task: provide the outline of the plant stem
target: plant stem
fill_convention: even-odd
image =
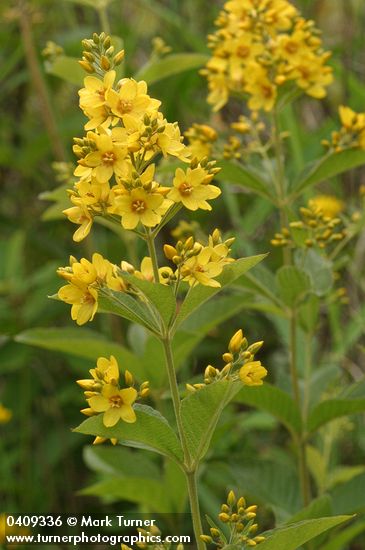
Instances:
[[[205,550],[205,545],[199,536],[203,535],[200,513],[200,509],[198,497],[196,481],[197,465],[192,466],[190,453],[187,444],[182,423],[180,405],[180,398],[175,369],[170,337],[166,336],[162,341],[164,348],[169,384],[172,398],[179,438],[183,449],[184,459],[184,472],[187,484],[194,531],[198,550]]]
[[[154,239],[149,228],[146,228],[146,239],[150,256],[151,258],[153,270],[154,278],[155,282],[159,283],[159,278],[158,263]]]
[[[98,9],[98,13],[101,27],[101,29],[105,34],[110,35],[111,33],[111,29],[109,21],[107,14],[107,11],[106,6],[103,6]]]
[[[197,547],[198,550],[205,550],[205,543],[199,538],[203,533],[202,525],[201,520],[197,488],[196,477],[197,473],[195,470],[194,472],[186,473],[186,476],[188,488],[189,498],[192,516],[193,524]]]
[[[66,161],[65,149],[59,134],[56,121],[49,97],[48,91],[39,64],[33,37],[28,3],[24,0],[19,1],[19,12],[20,14],[19,21],[22,39],[24,46],[24,50],[29,71],[32,83],[36,92],[41,107],[40,112],[44,125],[49,136],[51,149],[55,158],[59,161]]]
[[[290,319],[290,370],[291,376],[293,397],[299,409],[301,410],[301,399],[299,387],[297,363],[297,313],[295,308],[292,307]],[[306,459],[306,446],[303,434],[301,434],[295,442],[297,447],[298,457],[298,467],[303,505],[306,506],[310,503],[310,489],[307,464]]]

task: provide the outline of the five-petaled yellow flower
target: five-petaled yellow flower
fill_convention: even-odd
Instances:
[[[215,199],[221,194],[221,190],[215,186],[208,183],[212,178],[203,168],[198,167],[193,169],[188,168],[186,172],[180,168],[176,169],[175,177],[173,181],[174,186],[168,194],[167,197],[176,203],[181,202],[187,208],[194,211],[198,209],[208,210],[212,209],[207,200]]]
[[[90,408],[97,413],[103,412],[103,422],[106,427],[113,427],[120,420],[129,423],[134,423],[136,420],[136,415],[132,406],[138,395],[136,390],[131,387],[120,390],[114,384],[106,384],[103,387],[100,395],[92,396],[88,401]]]
[[[252,361],[247,363],[241,367],[239,372],[239,376],[241,380],[245,385],[252,386],[259,386],[263,384],[263,380],[262,379],[266,377],[267,373],[266,368],[262,366],[261,361]]]

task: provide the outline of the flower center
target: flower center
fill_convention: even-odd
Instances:
[[[193,188],[188,182],[184,182],[180,184],[179,189],[180,193],[184,196],[188,196],[192,194]]]
[[[273,91],[271,87],[266,85],[264,85],[261,87],[263,96],[267,98],[271,98],[273,94]]]
[[[290,41],[286,44],[285,49],[288,53],[293,54],[297,52],[298,50],[298,44],[293,41]]]
[[[244,58],[248,56],[250,52],[250,48],[247,46],[242,45],[237,48],[237,56]]]
[[[115,160],[115,156],[113,152],[105,152],[102,157],[103,161],[103,163],[109,165],[114,164]]]
[[[110,406],[113,408],[120,408],[123,402],[122,403],[122,399],[120,395],[114,395],[109,398],[109,400]]]
[[[138,213],[142,213],[146,210],[147,206],[145,202],[142,200],[137,200],[133,201],[131,206],[133,211]]]
[[[119,106],[119,111],[124,114],[124,113],[128,113],[132,111],[133,107],[133,105],[131,101],[127,100],[120,100],[119,103],[118,108]]]
[[[97,94],[101,100],[102,99],[104,102],[105,98],[105,89],[101,89],[97,91]]]

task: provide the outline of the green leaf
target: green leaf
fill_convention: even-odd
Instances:
[[[365,472],[348,481],[335,487],[331,492],[333,503],[334,513],[348,513],[365,512]]]
[[[338,153],[329,153],[315,162],[307,166],[297,180],[293,183],[292,192],[296,196],[309,187],[331,178],[349,170],[365,164],[365,151],[354,149],[349,149]]]
[[[365,399],[329,399],[317,405],[311,411],[308,420],[308,430],[311,432],[315,431],[323,425],[336,418],[358,413],[365,411]]]
[[[152,512],[165,513],[171,512],[168,505],[164,488],[159,479],[152,479],[144,477],[134,477],[132,476],[119,478],[114,476],[110,478],[94,484],[79,491],[78,494],[83,495],[89,495],[96,496],[107,499],[107,501],[114,500],[124,500],[136,503],[142,505]]]
[[[192,53],[178,53],[176,54],[172,54],[156,61],[150,62],[140,69],[134,77],[137,80],[145,80],[149,85],[171,76],[190,70],[195,70],[205,65],[209,58],[207,55]]]
[[[176,300],[172,289],[170,286],[144,280],[142,280],[132,275],[127,274],[123,274],[123,278],[130,282],[135,287],[141,290],[148,300],[155,306],[166,326],[168,326],[176,310]]]
[[[291,396],[277,387],[265,383],[261,386],[252,388],[248,387],[243,387],[240,392],[236,397],[235,401],[247,405],[254,406],[271,414],[276,418],[291,432],[299,433],[301,429],[301,416],[298,408]]]
[[[124,292],[119,292],[108,289],[104,294],[99,293],[98,299],[99,305],[98,311],[116,314],[138,324],[140,324],[155,334],[159,333],[161,327],[159,325],[157,320],[148,309],[146,305],[143,305],[141,301]]]
[[[221,160],[219,162],[219,167],[223,169],[217,174],[216,178],[233,184],[239,185],[254,192],[263,197],[273,200],[269,190],[269,185],[253,167],[248,167],[235,161]]]
[[[334,280],[333,273],[333,263],[312,249],[306,250],[299,249],[297,252],[295,260],[297,265],[309,275],[311,282],[311,287],[314,293],[319,296],[323,296],[329,292],[332,289]]]
[[[296,550],[304,544],[326,531],[351,519],[351,516],[337,516],[335,517],[325,517],[316,519],[306,520],[283,527],[282,527],[263,534],[268,538],[260,544],[260,550],[277,550],[280,548],[287,550]]]
[[[310,279],[308,274],[294,266],[283,266],[276,272],[276,280],[279,294],[285,304],[291,307],[297,306],[307,293],[311,286]]]
[[[57,351],[71,355],[95,361],[99,356],[109,357],[111,354],[115,356],[121,367],[130,368],[139,378],[143,372],[139,359],[129,350],[123,346],[106,339],[100,334],[92,330],[81,328],[33,328],[24,331],[15,336],[15,341],[25,344],[39,347],[45,349]]]
[[[351,542],[357,536],[365,531],[365,520],[354,523],[345,529],[340,532],[336,533],[330,541],[325,544],[321,546],[321,550],[342,550],[348,547],[347,543]]]
[[[287,521],[287,525],[295,523],[301,521],[309,519],[319,518],[325,516],[332,516],[332,501],[330,495],[323,495],[313,500],[308,506],[307,506],[298,512]]]
[[[77,58],[66,56],[59,56],[51,63],[47,63],[46,66],[47,73],[60,78],[68,82],[78,86],[82,85],[84,79],[86,75],[85,71],[82,68],[79,64]]]
[[[134,408],[137,418],[136,422],[131,424],[120,421],[112,428],[106,428],[103,423],[103,416],[102,414],[88,418],[81,425],[74,429],[75,432],[108,438],[116,438],[121,445],[147,449],[169,457],[181,463],[183,456],[181,446],[175,433],[165,418],[157,411],[148,406],[136,404]]]
[[[222,286],[218,288],[214,288],[201,285],[197,285],[190,290],[183,303],[177,318],[175,328],[179,326],[186,319],[203,304],[213,296],[221,291],[262,260],[267,255],[258,255],[245,258],[242,258],[225,266],[221,275],[217,279]]]
[[[91,445],[85,447],[83,451],[83,457],[86,464],[90,469],[100,474],[115,475],[123,477],[134,477],[157,478],[160,474],[159,469],[155,463],[151,460],[151,455],[127,448],[119,446],[97,445],[98,446]],[[167,464],[174,464],[175,467],[178,468],[172,461],[168,461]]]
[[[208,385],[184,398],[181,403],[181,417],[188,448],[194,460],[199,460],[206,454],[211,439],[224,407],[231,401],[237,392],[241,389],[242,385],[240,381],[230,381],[222,380]]]
[[[287,520],[294,512],[299,510],[301,506],[300,488],[297,473],[295,469],[291,464],[276,462],[265,460],[260,460],[255,463],[247,464],[244,463],[233,466],[233,474],[235,482],[240,489],[240,494],[249,494],[252,498],[265,503],[268,506],[272,508],[278,521]]]

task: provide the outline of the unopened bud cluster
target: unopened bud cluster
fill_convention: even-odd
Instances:
[[[99,35],[94,32],[92,39],[84,39],[82,43],[84,50],[82,54],[82,59],[78,62],[85,71],[91,74],[96,73],[102,76],[108,71],[113,69],[123,61],[124,57],[124,50],[115,53],[115,49],[111,42],[111,38],[103,32]]]
[[[222,504],[218,517],[220,521],[228,526],[230,530],[230,535],[229,539],[232,546],[239,545],[244,549],[254,547],[265,540],[265,536],[256,535],[258,528],[256,520],[257,505],[247,506],[244,497],[237,498],[234,492],[230,491],[228,495],[226,503]],[[210,521],[210,525],[214,525],[210,529],[210,535],[202,535],[201,538],[206,544],[213,544],[219,549],[225,547],[227,538],[220,528]]]
[[[331,140],[323,140],[322,143],[325,147],[329,148],[331,152],[339,153],[350,148],[355,148],[365,150],[365,113],[357,113],[348,107],[340,106],[339,109],[339,115],[342,125],[339,131],[332,131]]]
[[[320,249],[324,249],[334,243],[342,240],[345,236],[345,230],[339,227],[342,222],[340,218],[336,217],[326,216],[321,208],[316,205],[314,201],[309,201],[308,206],[300,208],[300,220],[291,222],[287,228],[283,227],[280,233],[276,233],[271,241],[272,245],[278,247],[286,247],[295,248],[296,246],[308,248],[316,247]]]
[[[267,370],[262,365],[260,361],[255,361],[255,356],[263,345],[263,341],[259,341],[249,345],[247,339],[243,334],[243,332],[240,328],[232,337],[229,342],[227,351],[223,354],[222,358],[225,364],[220,370],[211,365],[207,366],[204,373],[204,383],[198,383],[193,385],[187,384],[188,391],[193,392],[201,389],[210,384],[220,380],[236,380],[239,378],[245,385],[254,386],[263,385],[262,379],[267,375]]]

